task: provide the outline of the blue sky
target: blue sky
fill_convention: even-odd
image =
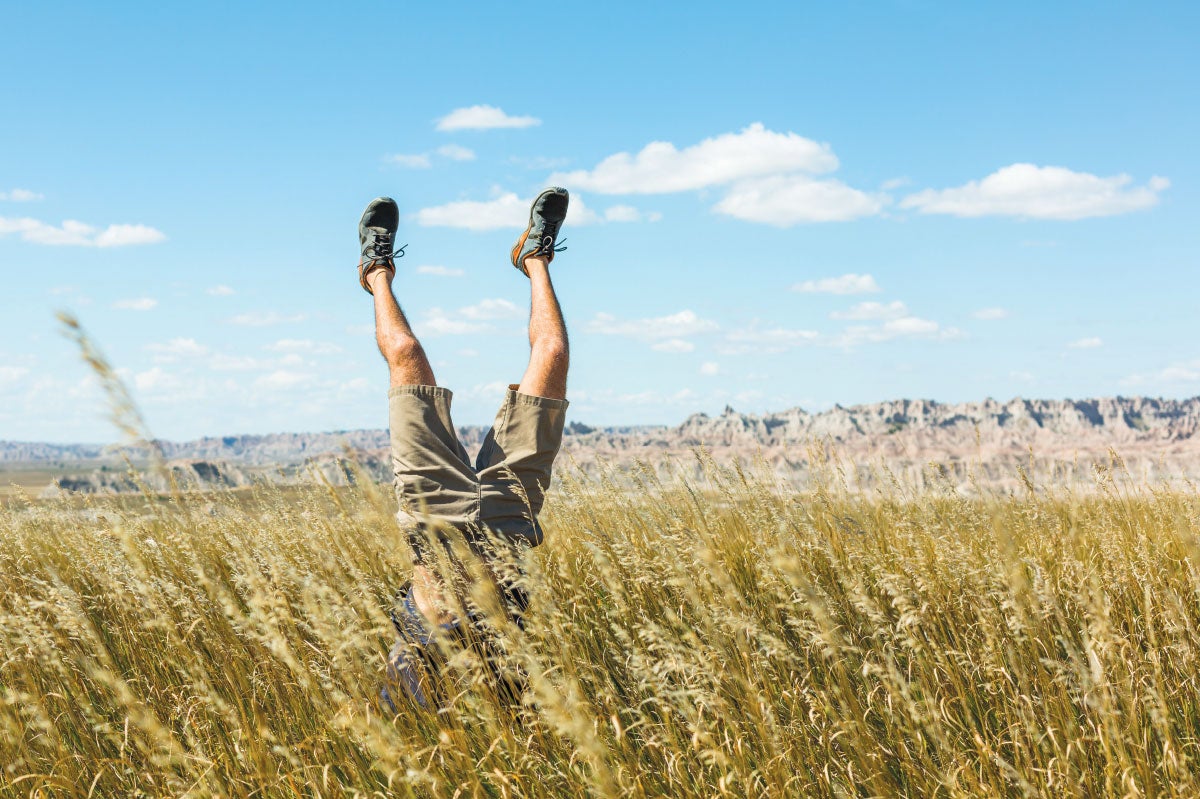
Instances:
[[[559,180],[574,198],[554,272],[572,335],[571,418],[591,424],[676,423],[693,411],[815,409],[903,397],[940,399],[1200,394],[1197,318],[1200,193],[1200,17],[1194,4],[737,3],[647,4],[77,4],[48,2],[7,8],[0,36],[0,265],[6,289],[0,321],[0,440],[113,440],[95,384],[54,323],[55,309],[73,310],[128,380],[157,436],[385,427],[387,373],[373,346],[370,298],[356,285],[356,224],[364,204],[381,193],[396,197],[404,214],[397,288],[463,424],[490,421],[502,385],[521,377],[528,287],[506,258],[536,190]]]

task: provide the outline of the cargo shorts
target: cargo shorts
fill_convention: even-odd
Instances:
[[[447,525],[464,533],[470,542],[484,540],[477,534],[484,529],[517,546],[537,546],[544,538],[537,518],[551,480],[553,463],[561,444],[568,401],[522,394],[511,384],[473,465],[450,420],[451,391],[441,386],[403,385],[389,389],[391,451],[401,522],[408,529],[415,562],[423,562],[430,532]]]

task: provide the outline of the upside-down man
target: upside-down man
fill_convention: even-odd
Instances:
[[[414,556],[413,582],[402,591],[392,618],[401,637],[388,660],[388,684],[381,696],[394,712],[399,688],[426,709],[439,702],[435,635],[442,634],[480,640],[473,618],[451,610],[465,606],[432,566],[441,554],[430,550],[441,545],[450,553],[450,530],[459,532],[477,557],[485,563],[541,543],[543,533],[537,520],[563,434],[569,354],[567,331],[549,273],[560,227],[567,213],[568,191],[549,187],[534,200],[528,225],[511,251],[511,263],[528,278],[531,286],[530,359],[520,383],[511,385],[474,464],[470,462],[450,417],[451,391],[438,385],[428,360],[393,293],[395,235],[399,221],[398,205],[389,198],[377,198],[366,208],[359,227],[361,254],[359,274],[362,287],[374,297],[377,343],[390,372],[389,406],[391,453],[401,520]],[[511,619],[519,624],[526,602],[524,591],[508,577],[497,575],[501,598]]]

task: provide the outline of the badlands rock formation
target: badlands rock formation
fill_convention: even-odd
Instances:
[[[697,448],[704,448],[720,462],[757,462],[790,479],[803,482],[817,463],[835,459],[849,485],[866,489],[893,475],[920,486],[935,483],[965,489],[975,485],[1014,489],[1024,484],[1019,469],[1038,483],[1092,485],[1107,472],[1128,473],[1136,479],[1154,481],[1196,476],[1200,471],[1200,399],[1116,398],[1081,400],[1015,400],[946,404],[925,400],[900,400],[810,413],[800,408],[762,415],[741,414],[730,408],[716,418],[697,413],[676,427],[595,428],[574,422],[567,427],[562,468],[578,467],[591,472],[605,462],[618,467],[640,462],[655,468],[695,470]],[[247,483],[256,469],[283,467],[286,479],[307,480],[315,469],[334,482],[345,482],[346,471],[337,461],[351,453],[377,480],[389,480],[386,430],[209,438],[183,443],[161,443],[165,454],[189,485],[237,486]],[[54,461],[71,460],[71,447],[0,443],[0,461],[20,453],[53,452]],[[122,490],[119,480],[102,481],[93,475],[69,490]],[[459,429],[469,451],[477,449],[486,431],[476,426]],[[79,447],[79,458],[96,458],[96,447]]]

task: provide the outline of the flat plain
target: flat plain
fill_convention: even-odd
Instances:
[[[545,515],[546,542],[525,559],[533,605],[523,631],[494,615],[495,598],[482,583],[467,603],[495,617],[510,666],[528,675],[521,706],[499,702],[474,654],[444,642],[450,662],[442,707],[432,713],[404,700],[393,714],[375,701],[394,634],[386,610],[410,570],[387,489],[365,479],[354,487],[259,485],[251,490],[43,501],[12,495],[0,511],[0,795],[45,797],[652,796],[1194,796],[1200,789],[1200,498],[1189,484],[1140,484],[1114,466],[1097,466],[1089,490],[1035,484],[1018,472],[1019,490],[962,493],[932,477],[916,489],[883,474],[872,492],[848,489],[840,462],[816,463],[804,487],[716,462],[699,450],[676,478],[650,467],[562,473]]]

